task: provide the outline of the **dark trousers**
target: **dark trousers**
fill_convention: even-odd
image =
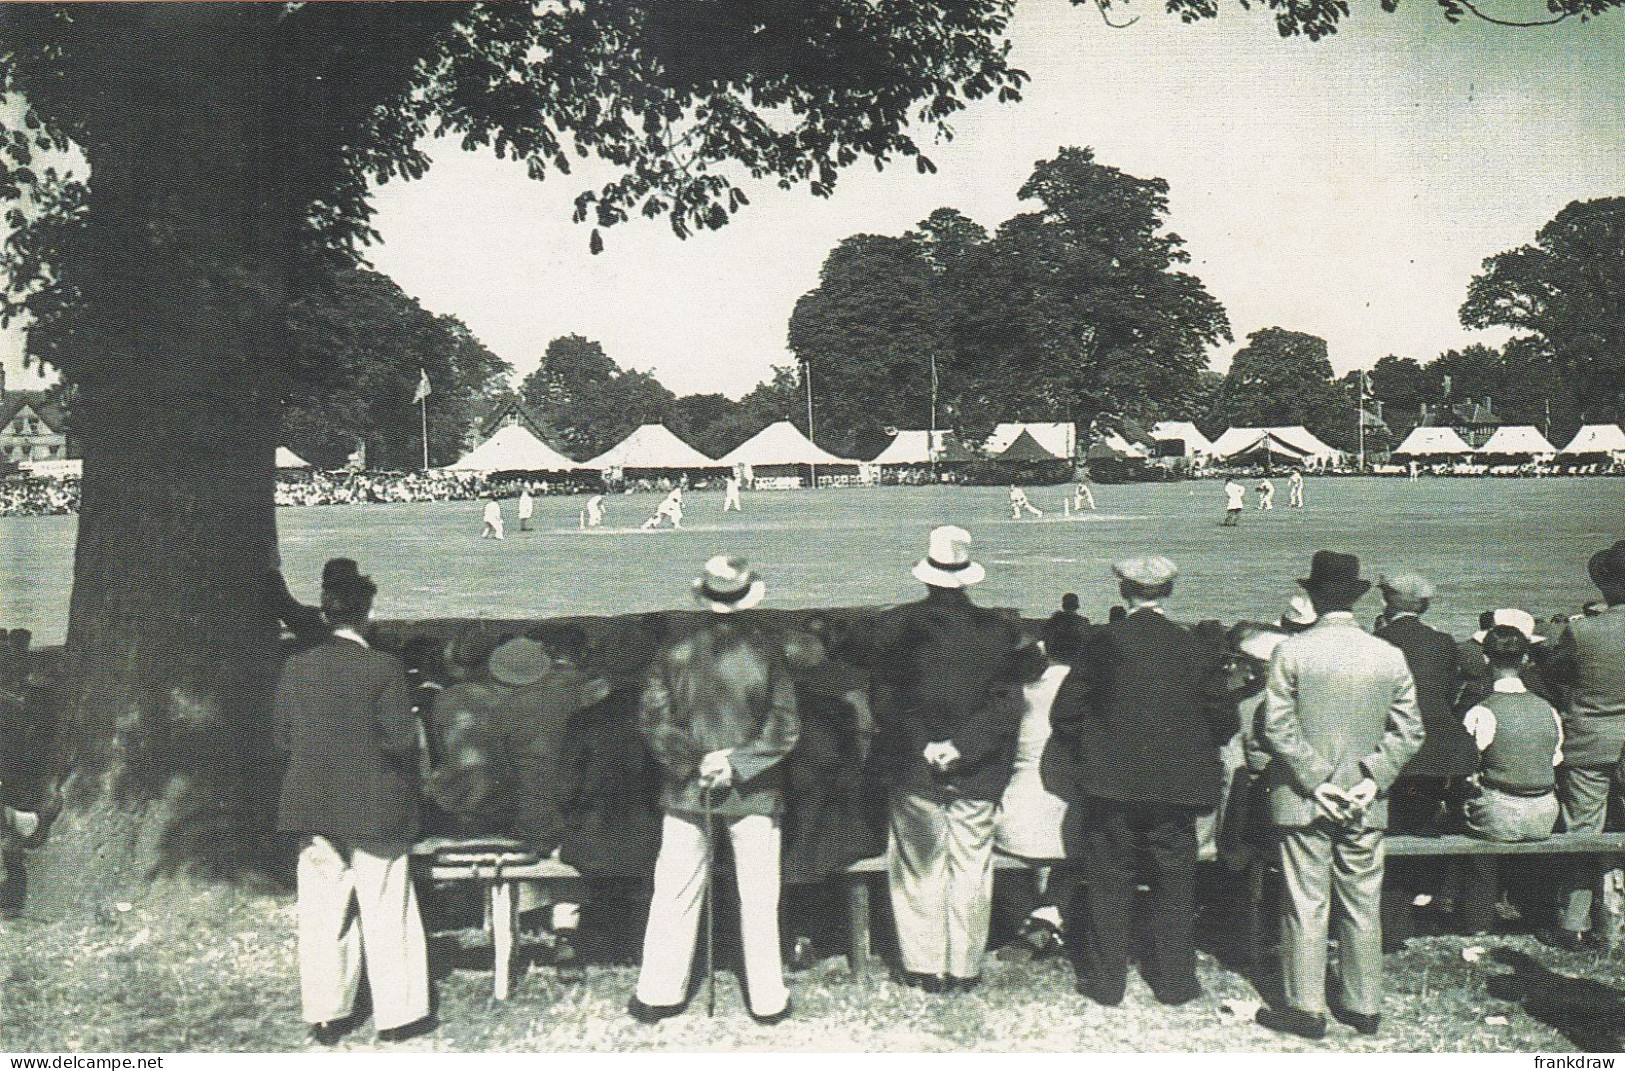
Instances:
[[[1038,870],[1034,869],[1004,872],[995,884],[994,905],[996,914],[1013,928],[1018,927],[1037,911],[1045,907],[1057,907],[1065,920],[1073,917],[1073,899],[1081,884],[1082,876],[1077,867],[1062,862],[1049,868],[1047,885],[1040,891]]]
[[[1154,803],[1130,803],[1088,798],[1082,833],[1082,862],[1088,923],[1084,969],[1093,995],[1107,1003],[1116,1003],[1124,993],[1133,929],[1136,882],[1142,863],[1150,894],[1151,957],[1142,973],[1159,998],[1175,999],[1197,990],[1193,928],[1195,881],[1198,852],[1193,810]]]
[[[1456,858],[1423,859],[1406,858],[1388,864],[1381,906],[1385,944],[1392,951],[1417,935],[1411,901],[1419,894],[1430,894],[1442,906],[1464,894],[1467,881],[1477,878]],[[1421,775],[1400,778],[1390,791],[1389,832],[1433,837],[1463,830],[1462,812],[1464,783],[1462,777]]]

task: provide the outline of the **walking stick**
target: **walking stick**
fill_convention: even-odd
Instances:
[[[716,1006],[714,943],[715,935],[714,912],[714,857],[711,789],[708,783],[702,789],[702,803],[705,825],[706,853],[706,885],[704,897],[704,921],[706,932],[707,1017],[715,1018]]]

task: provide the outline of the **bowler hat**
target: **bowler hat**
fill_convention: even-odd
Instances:
[[[506,641],[489,656],[488,671],[491,678],[501,683],[516,687],[524,687],[537,683],[546,675],[552,665],[543,644],[523,636]]]
[[[353,559],[345,557],[336,557],[327,560],[323,567],[322,582],[322,587],[331,587],[360,578],[358,563]]]
[[[1309,577],[1299,579],[1298,583],[1312,594],[1318,593],[1334,599],[1343,599],[1352,603],[1366,593],[1371,587],[1370,581],[1360,578],[1360,559],[1355,555],[1320,549],[1313,555]]]
[[[1600,587],[1606,584],[1614,584],[1625,583],[1625,540],[1620,540],[1611,547],[1598,552],[1591,557],[1588,563],[1588,571],[1594,584]]]

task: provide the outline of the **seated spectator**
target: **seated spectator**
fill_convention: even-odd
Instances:
[[[1064,924],[1080,879],[1076,868],[1066,864],[1062,828],[1069,807],[1065,799],[1045,787],[1041,767],[1052,734],[1051,707],[1084,643],[1086,621],[1064,611],[1051,617],[1044,627],[1042,645],[1048,664],[1038,680],[1024,687],[1025,707],[1019,731],[1013,773],[1002,798],[994,838],[995,849],[1027,861],[1032,868],[1011,874],[995,887],[995,910],[1016,922],[1018,939],[1038,958],[1048,958],[1062,951]],[[1075,608],[1077,596],[1068,595]]]
[[[1519,675],[1529,691],[1556,705],[1559,692],[1545,679],[1544,662],[1549,650],[1545,638],[1536,631],[1536,620],[1526,611],[1514,607],[1481,612],[1479,619],[1479,629],[1462,646],[1462,671],[1464,682],[1457,709],[1465,709],[1489,694],[1494,676],[1484,656],[1482,644],[1488,630],[1498,625],[1507,625],[1520,631],[1531,644],[1529,657]]]
[[[1467,827],[1476,835],[1495,841],[1515,842],[1545,839],[1551,835],[1559,816],[1554,768],[1562,763],[1563,728],[1559,717],[1552,705],[1529,691],[1520,677],[1531,644],[1521,631],[1511,625],[1497,625],[1488,630],[1481,643],[1494,678],[1490,694],[1467,711],[1463,722],[1481,754],[1482,771],[1474,776],[1475,788],[1466,801]],[[1461,924],[1468,933],[1485,933],[1492,921],[1497,894],[1497,865],[1493,856],[1469,856],[1469,875],[1461,910]]]

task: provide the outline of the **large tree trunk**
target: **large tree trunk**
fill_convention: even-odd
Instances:
[[[225,13],[218,24],[199,18],[182,56],[129,73],[125,89],[151,103],[86,151],[93,172],[86,238],[96,255],[74,280],[87,299],[74,342],[84,350],[75,369],[74,428],[84,447],[84,475],[56,770],[69,803],[31,882],[32,908],[52,915],[132,892],[163,871],[225,873],[263,862],[278,770],[268,743],[268,707],[275,674],[276,624],[267,618],[262,594],[266,569],[275,566],[274,457],[279,425],[279,360],[298,206],[289,207],[285,158],[249,39]]]

